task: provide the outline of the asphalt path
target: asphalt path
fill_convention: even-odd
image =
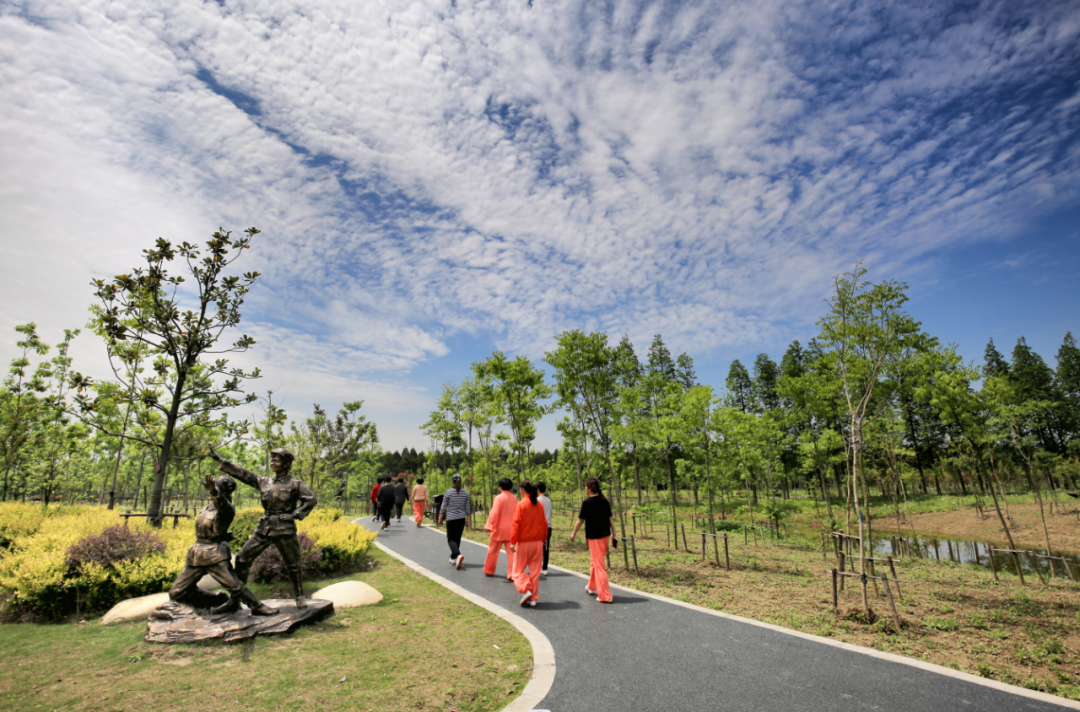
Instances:
[[[1062,700],[1061,705],[967,679],[877,657],[868,649],[849,650],[826,641],[737,620],[614,586],[614,604],[601,604],[585,593],[585,577],[553,568],[549,577],[541,579],[538,605],[534,608],[519,608],[520,597],[506,575],[506,557],[502,553],[495,578],[482,573],[487,546],[463,540],[464,567],[458,571],[450,563],[444,531],[402,520],[377,536],[380,544],[479,596],[516,613],[535,625],[550,641],[555,652],[556,670],[554,684],[537,708],[558,712],[701,712],[705,710],[839,712],[869,710],[926,712],[940,710],[1008,712],[1078,709],[1076,704]],[[371,517],[361,517],[356,523],[375,530]],[[478,539],[487,532],[472,532]]]

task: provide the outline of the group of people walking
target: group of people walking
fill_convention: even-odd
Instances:
[[[370,496],[374,516],[373,521],[383,520],[380,530],[384,530],[389,526],[396,510],[396,521],[400,522],[406,502],[412,501],[414,515],[413,519],[417,527],[421,526],[428,494],[427,488],[422,477],[417,478],[416,484],[410,492],[403,476],[396,478],[389,476],[384,476],[377,479]]]
[[[498,481],[499,493],[494,499],[484,528],[491,534],[483,569],[486,576],[495,577],[499,554],[505,549],[507,557],[507,578],[515,584],[521,607],[535,607],[539,599],[540,579],[548,576],[552,520],[552,500],[546,496],[546,484],[527,481],[519,483],[520,500],[514,494],[511,480],[503,478]],[[604,603],[612,602],[606,563],[609,544],[617,546],[612,509],[597,479],[589,478],[585,484],[588,497],[583,501],[570,541],[574,541],[583,525],[590,552],[590,574],[586,592]],[[437,526],[445,525],[451,565],[461,570],[465,558],[461,551],[461,538],[466,527],[471,528],[472,509],[469,491],[462,486],[462,477],[456,473],[451,476],[451,487],[444,493],[437,517]],[[428,493],[421,477],[412,493],[417,526],[421,524]],[[389,495],[373,494],[380,502],[389,501]],[[383,529],[390,524],[386,514]]]

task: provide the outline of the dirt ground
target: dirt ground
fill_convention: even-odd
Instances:
[[[989,509],[984,509],[981,518],[974,508],[966,507],[961,510],[916,514],[912,516],[915,530],[921,536],[938,536],[956,539],[967,539],[993,542],[1003,546],[1008,543],[996,513],[990,504]],[[1051,514],[1049,501],[1044,501],[1047,528],[1052,549],[1061,553],[1080,554],[1080,502],[1071,500],[1054,507],[1055,514]],[[1019,547],[1027,549],[1045,549],[1046,545],[1038,505],[1034,503],[1007,504],[1008,513],[1012,520],[1010,526],[1015,544]],[[895,530],[895,519],[877,519],[877,528],[883,532]],[[1007,509],[1003,505],[1002,514]]]

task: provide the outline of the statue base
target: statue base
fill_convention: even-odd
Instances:
[[[245,606],[235,613],[214,615],[208,611],[196,609],[188,605],[170,601],[160,606],[152,612],[148,620],[148,630],[145,640],[149,642],[166,643],[189,643],[208,640],[218,640],[229,643],[237,642],[257,636],[287,633],[300,626],[316,622],[333,613],[333,602],[317,599],[309,599],[305,608],[297,608],[293,599],[273,600],[263,601],[267,605],[278,610],[277,614],[270,616],[254,616]]]

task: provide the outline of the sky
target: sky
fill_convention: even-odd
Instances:
[[[716,2],[231,0],[211,1],[0,0],[0,357],[14,358],[15,325],[34,320],[49,343],[87,322],[92,280],[129,272],[155,239],[203,241],[217,228],[262,230],[236,267],[263,273],[244,306],[242,330],[258,342],[235,363],[263,369],[254,392],[272,391],[294,419],[360,399],[387,449],[429,447],[420,430],[444,382],[468,378],[470,365],[497,349],[539,361],[561,331],[577,328],[630,337],[643,357],[654,335],[695,359],[699,380],[720,388],[735,357],[748,366],[761,351],[778,361],[789,342],[814,337],[833,278],[861,259],[871,278],[907,281],[910,313],[930,332],[978,363],[989,337],[1008,355],[1021,335],[1050,363],[1067,330],[1080,334],[1080,2],[801,2],[766,0]],[[73,348],[77,369],[105,375],[104,346],[85,332]],[[538,449],[559,446],[550,416],[539,430]]]

